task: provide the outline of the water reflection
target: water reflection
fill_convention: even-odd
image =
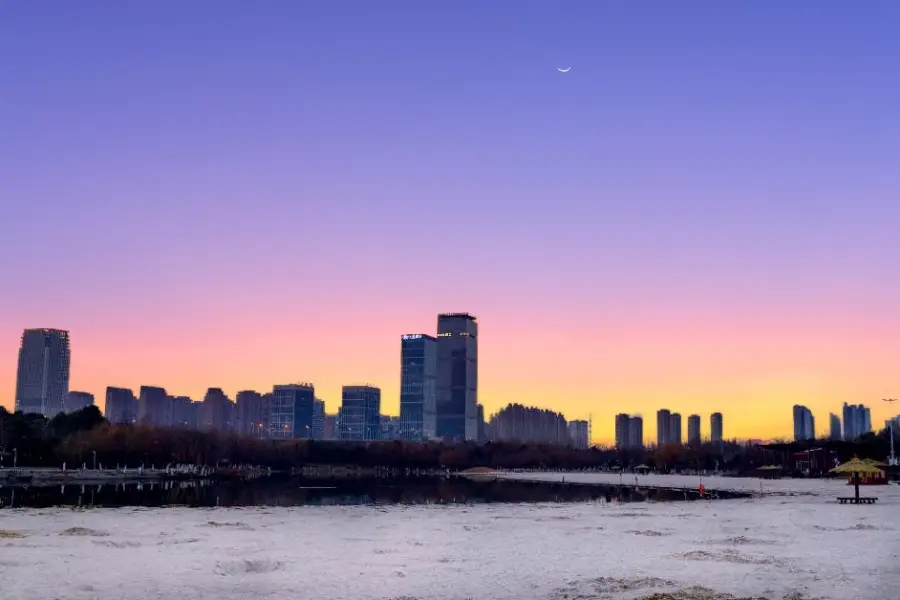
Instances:
[[[408,504],[512,503],[614,501],[625,502],[692,500],[688,491],[618,486],[594,486],[539,482],[520,482],[505,480],[475,480],[462,477],[319,479],[269,477],[248,481],[216,481],[208,480],[90,485],[0,487],[0,507],[100,507],[185,505],[195,507],[242,506],[365,505]]]

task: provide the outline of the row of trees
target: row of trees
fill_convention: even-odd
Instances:
[[[335,442],[300,440],[264,440],[227,433],[108,424],[94,406],[75,413],[62,414],[49,421],[40,416],[8,412],[0,407],[0,454],[6,467],[10,465],[13,450],[20,466],[56,466],[64,462],[74,465],[96,461],[107,466],[161,466],[180,463],[204,465],[230,464],[250,464],[282,469],[306,465],[344,465],[422,469],[463,469],[473,467],[575,469],[646,466],[659,471],[692,469],[701,470],[722,470],[746,473],[765,465],[778,464],[790,471],[793,455],[816,442],[747,446],[732,443],[674,446],[620,452],[613,449],[596,447],[585,450],[551,444],[510,442],[447,444],[432,442]],[[824,442],[842,459],[854,456],[882,459],[888,452],[887,435],[870,435],[856,443]]]

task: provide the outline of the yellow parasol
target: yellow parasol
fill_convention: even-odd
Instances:
[[[861,460],[855,457],[853,459],[830,470],[830,472],[841,474],[852,474],[854,479],[855,493],[855,497],[858,503],[859,497],[860,474],[869,475],[877,475],[884,472],[868,460]]]

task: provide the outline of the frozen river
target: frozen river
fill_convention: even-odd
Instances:
[[[865,489],[882,500],[875,506],[841,506],[833,498],[853,490],[837,482],[765,482],[769,490],[800,495],[775,495],[743,500],[651,503],[494,504],[443,506],[323,507],[216,509],[181,508],[57,509],[0,509],[0,600],[90,600],[375,599],[496,600],[644,598],[661,591],[682,593],[678,598],[760,597],[841,600],[889,600],[900,595],[900,485]],[[758,490],[759,480],[726,480],[742,485]],[[697,478],[683,478],[675,483],[695,487]],[[559,473],[528,477],[559,478]]]

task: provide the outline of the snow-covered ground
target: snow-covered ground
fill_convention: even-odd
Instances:
[[[853,490],[837,482],[795,482],[784,480],[763,484],[811,494],[732,500],[661,503],[500,504],[461,506],[324,507],[223,509],[190,509],[0,510],[0,600],[103,600],[420,599],[437,600],[642,598],[656,591],[702,587],[722,593],[780,599],[788,595],[834,600],[886,600],[900,597],[900,486],[869,488],[864,492],[882,498],[875,506],[838,505],[833,498]],[[713,598],[694,589],[687,598]],[[743,480],[757,490],[759,480]]]

